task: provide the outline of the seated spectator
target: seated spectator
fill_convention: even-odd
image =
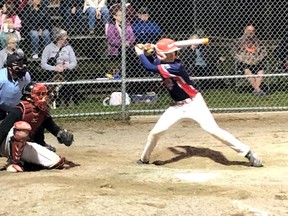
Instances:
[[[143,44],[150,43],[155,44],[160,38],[161,34],[161,30],[160,28],[155,21],[151,20],[150,17],[148,10],[146,7],[141,7],[138,13],[138,17],[135,21],[132,26],[133,31],[136,37],[136,43],[139,44]]]
[[[279,69],[284,71],[288,72],[288,32],[286,32],[286,34],[282,40],[281,40],[279,45],[276,49],[276,52],[277,58],[279,62]]]
[[[68,31],[69,35],[76,34],[77,35],[84,33],[83,16],[83,12],[84,0],[77,0],[73,1],[69,0],[61,0],[60,3],[60,8],[61,14],[63,18],[64,29],[66,29]]]
[[[224,61],[223,57],[217,55],[211,44],[205,44],[201,45],[192,45],[188,47],[183,49],[180,54],[181,54],[183,61],[190,76],[199,77],[204,77],[215,76],[216,74],[216,65],[217,61]],[[208,89],[216,87],[216,82],[210,79],[201,79],[203,80],[196,81],[195,85],[197,85],[197,88],[201,90],[206,89]],[[198,34],[194,34],[194,35],[189,38],[191,39],[198,39],[200,38]],[[201,36],[202,39],[205,36]]]
[[[239,71],[243,71],[245,75],[260,75],[257,77],[251,77],[247,78],[248,82],[250,83],[253,88],[253,94],[257,96],[262,96],[266,94],[265,89],[261,89],[263,80],[263,76],[265,72],[265,58],[267,55],[266,48],[260,45],[260,41],[255,34],[255,30],[254,26],[250,25],[246,27],[246,28],[244,33],[242,37],[236,40],[235,46],[233,52],[234,50],[234,56],[237,62],[237,68]]]
[[[25,13],[23,9],[25,8],[29,1],[30,0],[7,0],[7,3],[13,3],[15,6],[17,8],[19,17],[22,18],[21,15]],[[42,0],[41,5],[42,6],[46,8],[50,3],[50,0]]]
[[[94,34],[95,32],[96,23],[96,19],[100,19],[102,18],[105,28],[105,33],[107,36],[107,31],[109,23],[109,19],[110,15],[109,16],[109,11],[106,5],[106,0],[85,0],[83,12],[88,14],[87,15],[89,28],[89,34]]]
[[[130,1],[126,1],[125,8],[126,6],[126,14],[125,19],[126,17],[126,22],[132,25],[134,22],[136,18],[136,13],[133,6],[128,2]],[[119,7],[117,6],[121,5],[122,1],[120,0],[115,0],[115,1],[108,3],[110,12],[112,9],[113,11],[113,7]]]
[[[45,47],[42,54],[41,63],[41,67],[46,70],[45,79],[47,81],[55,81],[56,77],[60,77],[67,81],[72,81],[75,77],[75,69],[77,65],[77,60],[73,48],[68,43],[67,38],[68,40],[68,35],[65,30],[56,28],[53,33],[53,41]],[[77,93],[73,85],[66,84],[60,88],[58,102],[58,106],[60,106],[62,100],[67,107],[70,102],[71,96],[74,103],[77,104],[79,102]]]
[[[3,68],[5,63],[7,59],[7,56],[13,54],[15,52],[19,53],[23,53],[24,54],[23,50],[19,48],[17,48],[18,40],[17,42],[17,37],[16,35],[12,33],[8,33],[5,39],[5,43],[6,47],[0,51],[0,68]]]
[[[0,24],[1,28],[0,31],[1,33],[0,38],[0,42],[3,50],[4,47],[5,49],[6,43],[5,45],[5,40],[7,33],[13,33],[17,36],[17,40],[20,41],[21,37],[20,35],[21,21],[18,15],[17,14],[17,10],[14,4],[12,3],[5,3],[2,9],[2,13],[0,19]]]
[[[50,36],[50,28],[51,24],[50,15],[46,12],[48,8],[41,7],[42,2],[40,1],[42,0],[31,0],[30,4],[28,4],[22,17],[23,22],[23,26],[25,29],[29,34],[31,40],[32,50],[32,58],[34,59],[38,59],[39,57],[39,47],[40,39],[44,40],[43,41],[44,47],[48,45],[51,41]]]
[[[121,40],[122,28],[121,29],[122,22],[122,18],[121,5],[117,4],[112,6],[110,12],[113,18],[112,22],[109,24],[107,33],[108,45],[108,54],[113,57],[119,57],[121,56],[122,38]],[[126,23],[126,41],[125,45],[127,49],[127,55],[128,55],[132,52],[134,52],[135,38],[131,25],[128,23]]]

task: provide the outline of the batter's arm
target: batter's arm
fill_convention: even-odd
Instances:
[[[155,73],[159,73],[158,65],[152,64],[147,58],[144,54],[141,54],[140,56],[139,54],[140,60],[146,70],[151,71]]]

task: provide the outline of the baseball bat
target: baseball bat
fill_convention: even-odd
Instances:
[[[191,39],[179,41],[176,41],[175,44],[177,46],[187,46],[201,44],[208,44],[209,40],[208,38],[201,38],[199,39]]]

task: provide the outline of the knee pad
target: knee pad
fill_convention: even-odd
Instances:
[[[24,121],[19,121],[14,124],[14,135],[15,136],[11,137],[10,144],[10,156],[11,162],[9,163],[15,164],[19,164],[20,162],[21,157],[24,150],[24,148],[28,139],[29,139],[29,134],[32,129],[29,123],[28,123]]]
[[[14,124],[14,136],[13,136],[15,140],[22,141],[27,141],[29,138],[29,134],[32,129],[30,124],[24,121],[19,121]]]

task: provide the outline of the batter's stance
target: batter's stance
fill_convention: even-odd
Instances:
[[[262,167],[262,160],[256,157],[256,155],[251,152],[249,146],[241,142],[228,132],[220,128],[215,121],[202,96],[193,86],[193,84],[182,63],[177,57],[177,51],[181,49],[176,46],[174,40],[167,38],[163,38],[155,46],[156,53],[158,58],[152,59],[146,57],[151,53],[151,45],[146,44],[146,45],[139,44],[135,46],[135,50],[146,70],[151,71],[155,73],[159,73],[163,80],[164,84],[173,100],[175,101],[175,105],[171,106],[165,111],[149,134],[147,140],[145,147],[140,159],[136,163],[143,164],[148,164],[152,152],[155,147],[158,140],[171,126],[182,120],[191,119],[199,123],[202,128],[219,140],[233,149],[241,155],[246,157],[250,162],[250,166],[258,167]]]

